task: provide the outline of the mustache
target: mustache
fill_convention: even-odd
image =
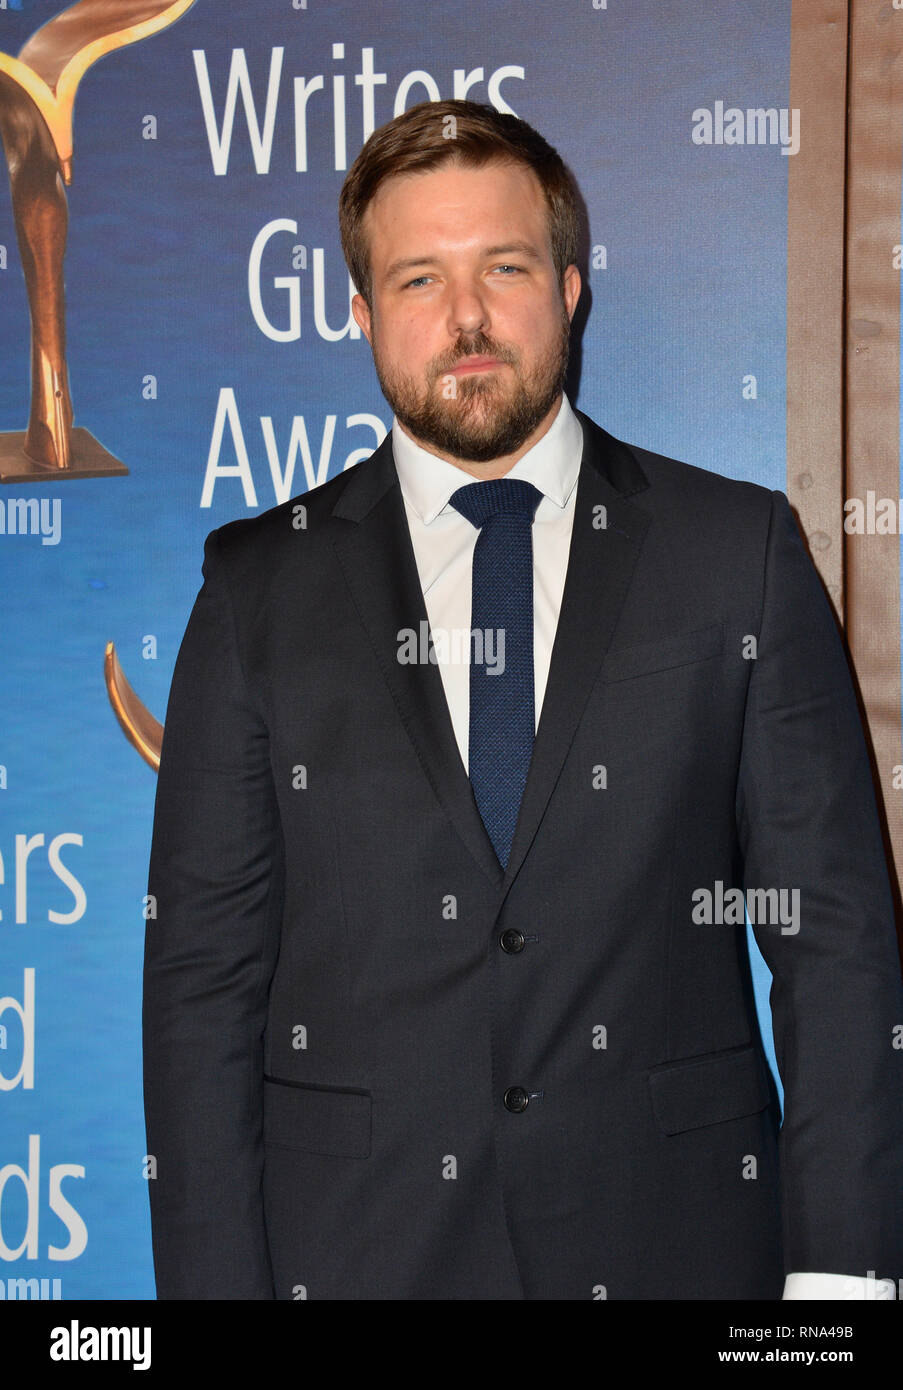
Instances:
[[[460,340],[451,354],[434,368],[434,376],[438,376],[454,367],[462,359],[473,356],[484,356],[497,358],[501,362],[512,363],[513,359],[511,353],[492,342],[487,335],[480,333],[467,340]]]

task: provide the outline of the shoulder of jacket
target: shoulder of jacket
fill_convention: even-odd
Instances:
[[[649,479],[650,485],[674,492],[691,500],[704,499],[729,509],[750,510],[755,513],[769,515],[775,490],[750,480],[734,478],[710,469],[630,444],[630,449]]]
[[[299,532],[314,536],[320,524],[329,518],[351,475],[359,468],[367,468],[368,458],[310,490],[295,495],[286,501],[257,514],[238,518],[225,523],[210,533],[217,551],[228,562],[240,563],[244,559],[257,558],[261,564],[269,564],[285,548],[294,548]]]

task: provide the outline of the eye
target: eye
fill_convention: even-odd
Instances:
[[[414,278],[404,284],[402,288],[406,290],[411,288],[415,288],[429,281],[432,277],[426,274]],[[521,273],[523,268],[511,263],[503,263],[492,268],[496,270],[507,272]]]

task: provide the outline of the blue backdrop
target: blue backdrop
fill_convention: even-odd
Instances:
[[[465,94],[514,111],[540,129],[573,168],[587,203],[591,248],[577,405],[617,437],[722,473],[785,489],[785,328],[787,161],[778,144],[699,144],[693,112],[724,107],[788,107],[790,0],[719,0],[718,7],[560,0],[390,2],[251,0],[235,7],[200,0],[170,29],[108,55],[85,75],[76,100],[66,279],[69,369],[76,419],[129,467],[128,477],[8,486],[0,494],[59,498],[60,531],[53,545],[34,535],[0,535],[1,592],[0,999],[35,1000],[24,1026],[11,1006],[0,1018],[0,1076],[14,1078],[33,1028],[34,1081],[0,1093],[0,1297],[9,1278],[47,1277],[61,1298],[153,1298],[141,1084],[140,1019],[143,912],[155,779],[116,725],[103,685],[103,646],[112,639],[137,694],[162,721],[176,653],[198,587],[204,537],[213,527],[304,491],[373,451],[391,422],[364,339],[353,324],[335,211],[343,176],[371,128],[423,99]],[[29,396],[29,317],[5,174],[0,177],[0,432],[25,428]],[[11,54],[64,4],[9,0],[0,10],[0,49]],[[757,993],[768,1045],[767,970],[753,945]]]

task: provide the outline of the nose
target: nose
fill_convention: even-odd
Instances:
[[[487,329],[489,320],[488,311],[478,286],[470,281],[457,284],[451,288],[449,300],[448,330],[452,337],[456,338],[461,335],[470,336]]]

